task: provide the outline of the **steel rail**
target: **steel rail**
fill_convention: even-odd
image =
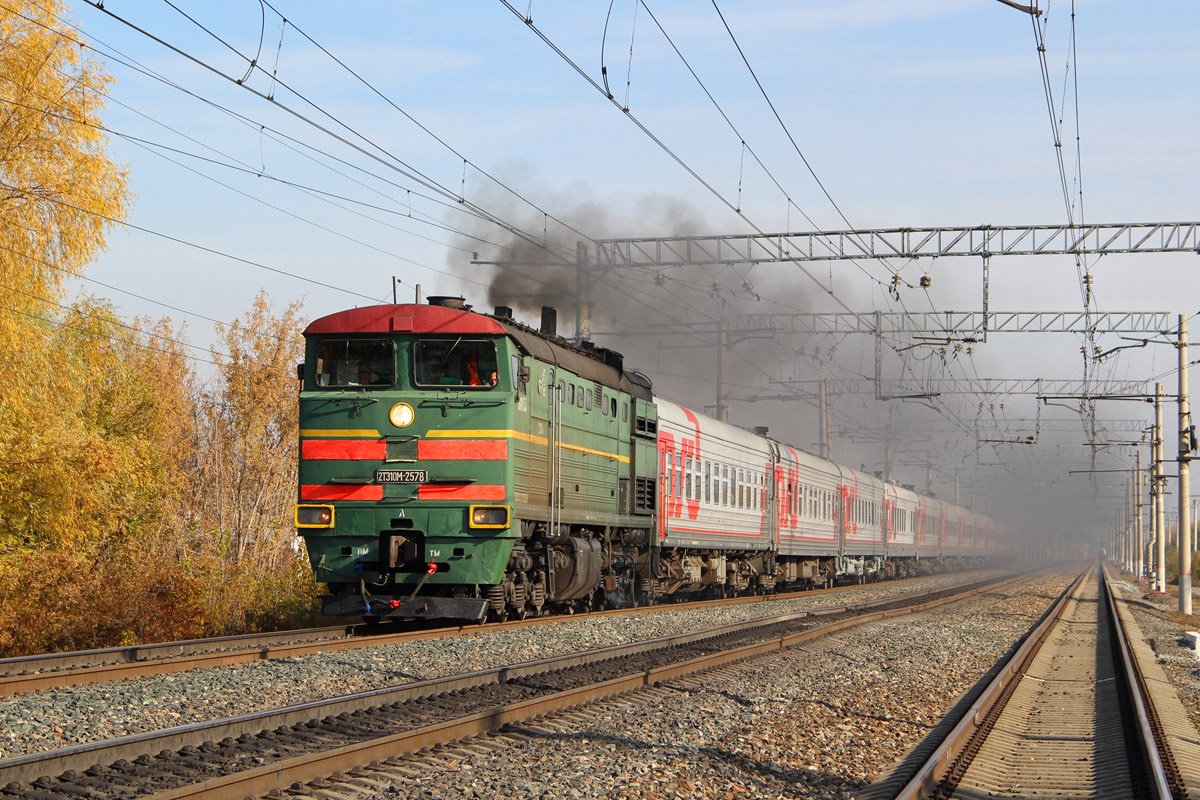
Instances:
[[[777,594],[695,601],[589,612],[585,615],[555,615],[498,623],[468,624],[366,635],[362,625],[337,626],[262,634],[253,634],[60,653],[53,653],[0,659],[0,698],[37,690],[142,677],[201,668],[207,668],[399,643],[421,639],[460,636],[479,632],[554,623],[584,616],[614,616],[716,606],[772,602],[820,595],[848,589],[843,586]],[[888,583],[917,579],[903,578]]]
[[[941,743],[895,796],[895,800],[918,800],[931,794],[987,721],[994,708],[1009,687],[1017,684],[1062,615],[1070,600],[1079,591],[1091,569],[1081,573],[1043,616],[1040,622],[1026,637],[1015,653],[1000,667],[992,680]]]
[[[913,800],[933,796],[951,771],[962,766],[962,759],[975,750],[1003,709],[1003,705],[1024,676],[1039,651],[1059,621],[1071,598],[1075,596],[1092,570],[1098,570],[1100,589],[1109,612],[1109,625],[1114,637],[1112,646],[1120,653],[1114,656],[1122,680],[1121,689],[1128,699],[1136,719],[1130,721],[1136,728],[1142,748],[1140,755],[1142,763],[1149,769],[1151,786],[1147,788],[1157,800],[1169,800],[1188,797],[1187,791],[1175,765],[1121,617],[1105,569],[1101,566],[1087,570],[1059,598],[1037,627],[999,670],[993,679],[942,742],[896,795],[894,800]]]
[[[247,634],[117,647],[0,658],[0,678],[16,675],[26,670],[59,670],[179,656],[208,651],[219,647],[256,647],[268,645],[275,641],[295,641],[303,639],[330,638],[351,635],[357,626],[347,625],[283,631],[261,634]]]
[[[1163,733],[1153,701],[1146,685],[1142,671],[1128,638],[1116,602],[1115,595],[1109,583],[1106,569],[1101,568],[1102,589],[1109,612],[1110,626],[1119,645],[1121,672],[1124,679],[1126,691],[1133,707],[1138,735],[1144,751],[1144,760],[1150,771],[1156,798],[1163,800],[1186,796],[1186,791]]]
[[[276,656],[267,655],[285,647],[318,643],[325,644],[355,635],[361,626],[345,625],[257,634],[249,634],[119,647],[13,657],[0,659],[0,696],[50,687],[114,679],[107,676],[117,672],[121,678],[164,671],[155,667],[183,660],[208,661],[239,657],[243,660],[254,660]]]
[[[860,610],[860,615],[828,622],[796,633],[641,672],[588,687],[569,690],[439,724],[339,748],[321,756],[305,755],[155,795],[166,798],[199,796],[237,800],[373,761],[383,752],[393,755],[483,732],[499,730],[503,725],[748,657],[789,647],[842,629],[887,618],[923,612],[1013,584],[1028,576],[1009,576],[939,598],[931,598],[946,591],[924,593],[913,598],[891,599],[796,612],[729,624],[673,636],[364,692],[226,719],[177,727],[0,761],[0,786],[73,771],[82,772],[90,767],[229,738],[361,710],[638,654],[809,618]]]

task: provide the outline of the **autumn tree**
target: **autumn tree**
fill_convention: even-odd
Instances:
[[[27,294],[9,295],[6,305],[47,317],[46,307],[37,301],[57,298],[67,274],[83,268],[104,245],[106,228],[123,219],[130,201],[126,169],[112,160],[98,114],[111,79],[91,56],[87,46],[65,22],[66,4],[58,0],[16,1],[0,6],[0,283],[10,290],[19,289]],[[9,316],[8,325],[23,323]]]
[[[298,441],[298,408],[295,364],[304,359],[299,303],[293,303],[277,316],[264,294],[258,294],[251,310],[231,325],[217,326],[221,350],[213,348],[213,359],[217,366],[217,382],[203,403],[205,440],[202,449],[212,472],[210,500],[211,518],[229,538],[228,557],[234,561],[250,558],[267,570],[275,569],[291,556],[295,532],[291,517],[295,494]]]
[[[110,80],[64,21],[65,4],[55,0],[23,1],[0,6],[0,291],[0,373],[7,377],[0,398],[0,553],[16,544],[46,542],[96,525],[87,515],[100,500],[75,491],[104,460],[103,448],[89,447],[86,426],[72,428],[83,412],[66,383],[82,377],[65,374],[88,356],[82,350],[63,363],[66,342],[88,341],[87,329],[99,319],[90,312],[65,312],[59,304],[67,275],[81,270],[103,246],[106,228],[124,217],[129,201],[125,169],[110,158],[97,114]],[[104,333],[95,333],[90,341],[109,341]]]
[[[298,303],[276,316],[263,295],[236,324],[220,327],[210,384],[201,384],[185,353],[184,331],[167,320],[122,320],[108,301],[85,297],[69,303],[64,296],[67,277],[80,273],[104,246],[106,231],[124,218],[130,201],[125,168],[111,160],[98,116],[110,79],[67,23],[62,0],[13,0],[0,6],[0,372],[5,378],[0,394],[0,655],[170,639],[301,622],[313,610],[313,584],[292,529],[297,434],[294,365],[302,356]]]
[[[106,230],[124,218],[130,199],[126,169],[112,160],[98,115],[110,80],[66,20],[66,4],[57,0],[17,1],[0,5],[0,373],[6,377],[0,395],[0,653],[108,642],[136,623],[138,595],[174,605],[171,579],[156,582],[151,569],[129,572],[136,586],[105,568],[122,551],[133,561],[145,561],[127,548],[141,545],[144,533],[165,530],[173,514],[169,488],[175,476],[168,443],[181,434],[180,419],[186,420],[187,369],[170,324],[120,320],[107,302],[86,298],[70,304],[63,301],[66,278],[79,273],[104,246]],[[108,597],[123,595],[126,607]]]
[[[187,574],[174,569],[180,554],[178,548],[163,549],[173,529],[182,486],[190,479],[178,458],[190,445],[192,381],[178,333],[167,322],[121,321],[108,303],[84,297],[69,307],[53,325],[29,326],[25,332],[25,349],[39,352],[52,369],[24,372],[0,404],[6,409],[0,425],[6,447],[0,481],[0,652],[21,652],[57,646],[102,646],[123,640],[192,634],[197,615],[190,610],[181,619],[174,616],[178,608],[194,605],[195,587]],[[27,423],[9,426],[10,417]]]
[[[218,325],[218,345],[211,350],[217,373],[196,404],[196,469],[191,513],[206,532],[208,547],[219,557],[225,576],[222,598],[213,597],[212,603],[243,604],[243,608],[230,607],[224,612],[232,625],[239,618],[251,619],[265,608],[288,600],[263,596],[282,586],[285,594],[304,603],[312,593],[312,579],[295,533],[293,521],[298,451],[298,407],[295,365],[304,358],[299,301],[277,313],[263,293],[258,294],[251,309],[230,325]]]

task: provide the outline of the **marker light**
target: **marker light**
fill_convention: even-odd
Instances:
[[[411,425],[415,418],[415,413],[413,407],[406,403],[398,403],[392,407],[389,413],[389,419],[395,427],[403,428]]]

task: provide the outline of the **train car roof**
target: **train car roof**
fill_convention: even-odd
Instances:
[[[415,332],[430,333],[503,335],[508,332],[500,323],[488,316],[442,306],[409,304],[397,305],[388,304],[351,309],[316,319],[305,329],[304,334],[357,333],[406,333]]]
[[[409,333],[486,335],[509,335],[531,356],[570,370],[581,377],[649,401],[652,387],[649,379],[639,373],[625,371],[620,353],[597,347],[575,347],[559,337],[549,336],[506,317],[497,317],[459,308],[440,305],[388,304],[346,310],[314,320],[304,331],[305,335],[316,334]]]
[[[766,456],[768,449],[768,440],[753,433],[675,403],[660,396],[655,398],[660,422],[669,421],[686,429],[695,426],[696,435],[701,438],[700,449],[702,453],[706,453],[714,440],[723,445],[731,445],[753,452],[758,452]]]

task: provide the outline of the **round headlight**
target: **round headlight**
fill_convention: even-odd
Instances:
[[[395,427],[403,428],[411,425],[415,417],[414,409],[406,403],[398,403],[389,411],[389,419]]]

